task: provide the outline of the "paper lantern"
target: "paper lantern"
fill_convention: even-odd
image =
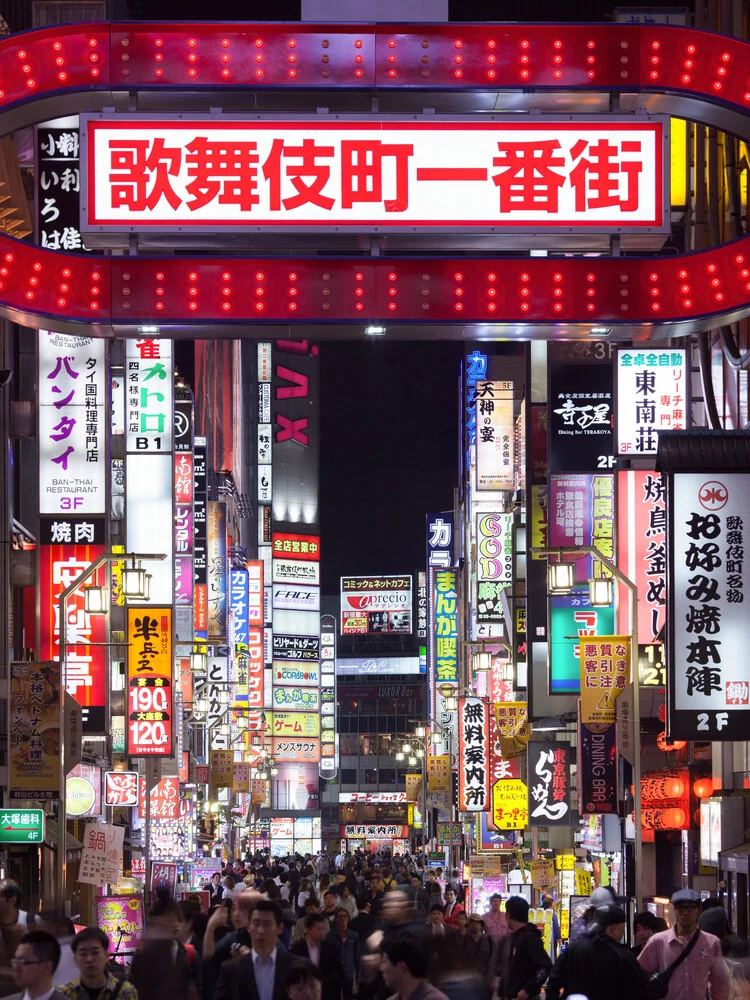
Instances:
[[[703,777],[696,780],[693,785],[693,790],[696,796],[700,799],[709,798],[713,793],[713,782],[711,778],[707,777]]]
[[[648,801],[681,798],[685,793],[686,787],[685,783],[681,778],[668,775],[663,776],[656,772],[652,772],[641,779],[641,794],[643,799]]]
[[[641,813],[642,828],[657,830],[678,830],[688,828],[688,817],[684,809],[677,807],[671,807],[663,809],[643,809]]]
[[[673,741],[667,738],[666,731],[661,731],[657,737],[657,747],[665,753],[684,749],[687,745],[686,741],[678,740]]]

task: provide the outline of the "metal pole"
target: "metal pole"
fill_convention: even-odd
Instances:
[[[66,687],[67,627],[67,602],[69,597],[104,564],[115,561],[140,560],[166,560],[166,554],[111,553],[106,551],[90,564],[63,590],[58,599],[59,632],[58,655],[60,670],[60,743],[58,817],[58,841],[55,865],[57,903],[60,913],[66,913],[66,889],[67,875],[66,852],[66,818],[67,810],[64,717],[64,698]]]
[[[640,701],[638,655],[638,586],[594,546],[547,548],[532,548],[531,553],[545,557],[556,556],[588,555],[600,562],[620,583],[628,589],[630,597],[631,677],[633,685],[633,722],[634,736],[633,759],[634,810],[634,850],[636,910],[641,911],[643,902],[642,878],[643,874],[643,845],[641,821],[641,756],[640,733]]]

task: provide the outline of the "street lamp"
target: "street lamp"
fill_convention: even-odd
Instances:
[[[424,738],[426,734],[426,728],[421,725],[416,727],[415,732],[416,736],[421,739],[425,739]]]
[[[207,655],[205,647],[198,647],[190,653],[190,666],[192,672],[199,673],[205,673],[207,666]]]
[[[66,663],[67,659],[68,635],[67,601],[71,596],[104,565],[114,562],[132,561],[132,567],[126,567],[123,572],[123,595],[147,600],[149,591],[150,575],[140,568],[142,560],[164,561],[168,556],[164,553],[155,554],[135,553],[115,553],[107,550],[90,563],[60,594],[58,600],[59,639],[58,660],[60,667],[60,687],[59,706],[61,734],[64,738],[64,702],[67,679]],[[58,840],[55,864],[57,903],[61,913],[65,913],[66,895],[67,865],[66,835],[67,829],[67,793],[66,784],[67,774],[65,749],[66,739],[61,737],[59,748]],[[127,573],[136,571],[144,577],[131,577],[130,585],[126,586]],[[92,595],[88,600],[97,601],[92,591],[102,588],[91,587]],[[141,583],[141,589],[136,593],[133,589],[136,583]],[[147,792],[147,822],[150,796]],[[76,641],[72,645],[89,645],[84,642]],[[148,886],[148,871],[145,879]],[[84,593],[84,603],[88,599]]]
[[[492,670],[492,656],[490,652],[486,651],[482,651],[472,654],[472,668],[473,672],[486,672]]]
[[[109,592],[107,587],[92,585],[83,588],[84,598],[84,610],[86,614],[93,615],[102,615],[107,614],[109,607]]]
[[[141,559],[136,563],[136,559],[133,555],[132,564],[129,568],[127,565],[123,568],[123,573],[122,590],[125,597],[132,600],[149,600],[150,588],[151,575],[142,566]]]
[[[638,654],[638,586],[594,546],[543,548],[532,547],[532,555],[549,558],[555,556],[559,561],[548,566],[548,582],[550,593],[563,593],[567,591],[552,588],[553,570],[561,573],[556,582],[561,583],[565,574],[562,568],[567,566],[571,589],[575,579],[575,564],[562,562],[563,556],[588,556],[598,563],[628,590],[630,598],[631,678],[633,686],[633,723],[634,729],[633,768],[635,829],[634,836],[636,911],[642,910],[643,898],[642,880],[643,870],[643,845],[641,821],[641,759],[640,736],[640,700]]]
[[[551,563],[548,568],[548,590],[550,594],[557,595],[566,595],[571,591],[575,583],[575,568],[574,564],[560,561],[556,563]],[[565,550],[554,550],[554,552],[559,553],[561,557]]]
[[[589,602],[592,607],[608,607],[612,605],[613,601],[613,582],[611,578],[592,578],[588,580],[589,588]]]

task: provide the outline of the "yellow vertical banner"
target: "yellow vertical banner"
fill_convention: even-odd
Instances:
[[[35,662],[18,661],[11,664],[10,677],[9,784],[11,799],[30,799],[39,801],[55,798],[59,795],[59,767],[61,730],[60,709],[60,667],[57,661]]]
[[[592,876],[590,872],[581,868],[575,868],[575,895],[590,896],[592,891]]]
[[[232,787],[233,783],[234,751],[230,750],[210,750],[210,782],[212,786],[216,788],[227,787]]]
[[[406,787],[406,792],[407,802],[414,803],[419,802],[422,784],[422,773],[408,773],[405,775]]]
[[[239,763],[235,762],[232,768],[232,789],[234,793],[246,793],[250,791],[250,764],[242,762]]]
[[[616,700],[629,683],[631,656],[631,636],[618,635],[614,636],[586,636],[580,641],[581,694],[580,707],[582,724],[601,723],[607,724],[616,722]]]

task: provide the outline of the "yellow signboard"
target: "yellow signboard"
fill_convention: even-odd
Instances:
[[[250,765],[247,763],[237,763],[233,763],[232,780],[232,790],[236,793],[245,793],[250,791]]]
[[[234,751],[230,750],[210,750],[210,783],[215,788],[228,787],[232,787],[233,781]]]
[[[581,868],[575,868],[575,895],[590,896],[592,891],[592,876],[590,872]]]
[[[539,859],[530,861],[529,866],[531,873],[533,886],[540,890],[546,890],[554,887],[556,879],[553,859]]]
[[[60,724],[60,669],[57,661],[37,662],[20,661],[11,663],[9,753],[10,775],[10,798],[26,798],[39,801],[58,797],[59,792]]]
[[[267,794],[269,783],[266,779],[252,779],[251,786],[251,803],[254,805],[266,805]]]
[[[581,691],[580,710],[582,723],[614,723],[616,719],[616,700],[629,683],[631,652],[631,636],[614,636],[585,636],[580,643]]]
[[[575,854],[558,854],[555,858],[555,864],[557,869],[563,871],[571,871],[575,869]]]
[[[449,756],[447,755],[428,756],[427,763],[428,789],[430,793],[444,792],[451,793],[451,770]]]
[[[527,702],[496,702],[494,706],[499,743],[503,760],[511,760],[524,755],[530,736]]]
[[[316,713],[290,712],[274,712],[271,731],[273,736],[281,738],[299,738],[316,737],[320,735],[320,715]]]
[[[528,793],[526,783],[516,779],[500,779],[493,785],[493,823],[498,830],[524,830],[528,824]]]
[[[406,794],[407,802],[412,803],[418,803],[420,798],[422,783],[422,773],[408,773],[405,775],[406,789]]]

